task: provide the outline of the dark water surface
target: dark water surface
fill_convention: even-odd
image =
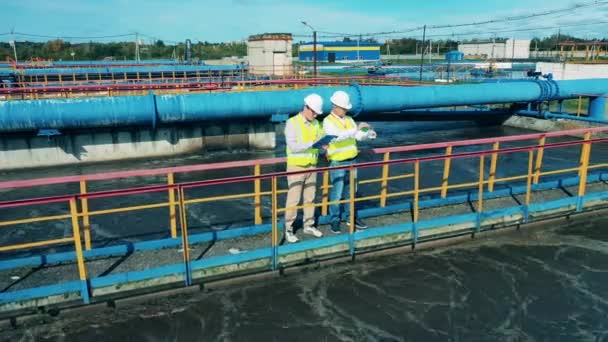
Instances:
[[[7,340],[20,341],[48,340],[53,341],[608,341],[608,219],[599,217],[592,220],[575,219],[567,225],[525,229],[500,236],[482,238],[455,246],[344,264],[238,287],[155,300],[143,304],[77,315],[68,313],[61,317],[32,322],[4,334]]]

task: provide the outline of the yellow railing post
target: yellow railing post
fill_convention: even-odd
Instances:
[[[579,169],[579,177],[580,177],[578,193],[579,198],[585,195],[586,191],[586,184],[590,154],[591,148],[591,144],[589,141],[591,138],[591,132],[587,132],[584,136],[585,143],[582,145],[580,166]],[[580,210],[582,206],[582,199],[579,199],[579,204],[577,205],[577,209]]]
[[[484,184],[485,160],[485,156],[481,154],[480,158],[479,169],[479,175],[478,196],[478,208],[477,212],[480,213],[483,211],[483,200]]]
[[[271,212],[272,220],[271,224],[272,230],[271,238],[272,254],[272,263],[273,269],[276,269],[278,254],[277,256],[278,236],[278,207],[277,200],[278,202],[277,189],[277,180],[275,175],[271,179]]]
[[[170,233],[172,238],[175,238],[177,236],[176,227],[177,229],[176,213],[175,204],[176,206],[175,195],[175,189],[172,187],[168,189],[169,202],[170,222]],[[171,172],[167,174],[167,185],[174,185],[174,174]]]
[[[416,223],[418,222],[419,212],[419,162],[420,161],[416,160],[414,166],[414,189],[413,198],[413,222]]]
[[[350,188],[349,201],[350,211],[349,222],[350,220],[349,232],[351,235],[354,231],[355,225],[355,195],[356,191],[355,186],[355,170],[352,164],[349,168],[349,180]]]
[[[258,178],[254,180],[254,193],[255,191],[254,198],[255,216],[254,221],[256,225],[263,223],[262,222],[262,216],[261,193],[261,179]],[[261,172],[261,167],[259,163],[254,166],[254,176],[260,176]]]
[[[448,186],[448,181],[450,173],[451,163],[451,158],[448,156],[451,156],[453,148],[452,146],[447,146],[445,155],[449,157],[444,160],[444,166],[442,182],[441,197],[444,198],[447,196]]]
[[[539,140],[539,147],[536,158],[536,162],[534,170],[534,177],[533,182],[534,184],[538,184],[540,179],[542,164],[544,155],[544,146],[546,141],[546,137],[543,135]]]
[[[488,190],[489,192],[493,192],[494,188],[494,184],[496,175],[496,171],[498,154],[496,152],[491,155],[491,160],[489,177],[488,184]],[[493,146],[493,151],[498,151],[500,147],[500,143],[499,142],[495,142]]]
[[[86,281],[87,278],[85,265],[80,236],[80,229],[78,219],[78,213],[75,198],[71,198],[69,202],[71,219],[72,226],[73,232],[73,239],[75,247],[76,256],[79,274],[79,279],[82,281]]]
[[[533,169],[534,151],[530,150],[529,153],[528,167],[527,180],[526,194],[525,203],[527,207],[530,204],[531,200],[531,191],[532,179]]]
[[[180,219],[181,236],[182,240],[183,254],[183,258],[186,268],[185,272],[186,276],[186,284],[189,285],[191,284],[191,280],[190,265],[189,266],[190,258],[190,254],[188,229],[187,222],[186,205],[184,189],[180,186],[178,187],[179,197]]]
[[[322,200],[321,213],[324,217],[328,214],[329,183],[329,171],[324,171],[326,172],[323,172],[322,195]]]
[[[383,161],[386,163],[383,164],[382,171],[381,192],[380,205],[381,207],[385,207],[387,202],[388,186],[389,168],[389,164],[386,162],[390,161],[390,152],[385,152],[387,153],[384,153]]]
[[[88,200],[86,197],[82,197],[81,199],[82,213],[83,227],[84,233],[83,231],[85,246],[86,251],[91,249],[91,241],[90,222],[90,218],[88,212]],[[87,194],[87,189],[86,180],[83,178],[80,182],[80,194]]]
[[[581,147],[581,152],[579,160],[579,167],[578,176],[580,177],[582,176],[584,160],[586,156],[585,155],[585,148],[586,144],[582,144]],[[588,132],[584,134],[583,140],[586,141],[590,140],[591,136],[591,134],[592,133]]]

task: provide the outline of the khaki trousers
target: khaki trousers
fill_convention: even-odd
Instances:
[[[316,187],[316,173],[314,172],[288,176],[288,190],[285,208],[298,206],[302,197],[303,199],[303,205],[314,203]],[[314,227],[315,219],[314,215],[315,211],[315,208],[311,206],[303,209],[303,227]],[[287,231],[293,231],[293,224],[297,216],[297,209],[285,210],[285,226]],[[313,167],[287,166],[287,172],[292,172],[313,169],[315,168]]]

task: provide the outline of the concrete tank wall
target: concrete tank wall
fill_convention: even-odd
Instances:
[[[541,62],[536,64],[536,70],[545,74],[552,73],[555,80],[570,80],[585,79],[608,78],[608,64],[584,64],[562,63],[551,63]]]
[[[195,124],[184,126],[161,127],[155,130],[144,128],[125,128],[102,130],[82,130],[51,137],[37,136],[33,133],[20,133],[0,135],[0,170],[40,167],[140,158],[159,157],[179,154],[202,153],[206,151],[244,148],[253,149],[274,149],[276,145],[275,136],[275,124],[266,121],[258,122],[253,121],[243,123]]]

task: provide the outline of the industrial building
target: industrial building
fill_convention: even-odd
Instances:
[[[265,34],[253,35],[248,38],[247,47],[247,57],[249,65],[249,69],[252,74],[261,75],[274,75],[278,76],[291,75],[292,71],[292,35],[287,33],[263,33]]]
[[[380,44],[369,42],[317,42],[317,60],[321,62],[359,61],[376,61],[380,59]],[[314,44],[311,42],[300,46],[299,49],[299,61],[313,61],[313,51]]]
[[[530,56],[530,46],[531,40],[521,40],[507,39],[506,41],[501,43],[491,42],[485,42],[467,43],[459,44],[458,49],[460,52],[464,53],[465,58],[477,58],[508,59],[528,59]]]

